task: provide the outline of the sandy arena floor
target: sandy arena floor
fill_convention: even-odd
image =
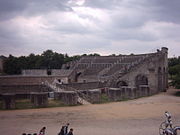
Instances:
[[[0,135],[20,135],[25,132],[26,133],[33,133],[38,132],[41,127],[46,126],[47,128],[46,135],[57,135],[63,123],[70,122],[70,128],[74,128],[74,135],[158,135],[158,129],[160,124],[164,119],[164,113],[167,109],[171,114],[175,125],[180,125],[180,97],[172,96],[175,90],[171,89],[168,92],[148,97],[127,101],[121,102],[117,102],[105,104],[87,105],[75,107],[63,107],[55,108],[35,109],[27,110],[5,111],[0,111]],[[180,135],[180,132],[177,133]]]

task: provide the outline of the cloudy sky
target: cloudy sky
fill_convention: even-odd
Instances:
[[[23,55],[27,55],[31,53],[39,54],[48,49],[51,49],[59,53],[67,53],[71,56],[72,55],[88,53],[100,53],[101,55],[118,54],[143,53],[152,52],[161,47],[165,46],[169,48],[169,56],[180,56],[180,0],[0,0],[0,55],[8,56],[10,54],[17,56]]]

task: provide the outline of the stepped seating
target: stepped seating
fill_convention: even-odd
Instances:
[[[61,76],[69,76],[72,72],[74,70],[59,69],[61,70],[57,69],[58,70],[54,69],[52,71],[52,75]]]

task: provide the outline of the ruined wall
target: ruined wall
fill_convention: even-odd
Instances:
[[[48,75],[47,72],[47,70],[45,69],[25,69],[21,71],[23,76],[44,76]]]
[[[51,84],[54,80],[55,79],[61,79],[61,77],[57,76],[0,76],[0,85],[39,85],[46,81],[50,82]]]
[[[133,68],[130,72],[127,73],[123,76],[118,79],[114,80],[115,83],[113,84],[114,88],[115,86],[118,81],[123,81],[127,83],[129,87],[136,87],[136,83],[135,85],[136,80],[135,80],[138,75],[141,75],[147,77],[148,81],[148,84],[152,93],[156,93],[160,91],[165,91],[168,85],[167,82],[167,74],[168,70],[167,63],[167,48],[162,48],[162,51],[160,51],[146,61]],[[159,69],[161,69],[160,73],[159,74]]]
[[[0,85],[0,94],[7,93],[23,94],[29,94],[31,92],[47,92],[52,90],[48,89],[45,85]]]
[[[108,88],[107,93],[107,95],[110,101],[121,101],[129,99],[133,99],[142,97],[149,96],[152,94],[148,86],[146,85],[141,85],[139,89],[137,89],[133,87],[129,87],[113,88]]]
[[[76,83],[62,84],[61,85],[74,88],[74,89],[81,90],[86,90],[90,89],[101,88],[105,86],[106,85],[100,82],[83,82],[85,83],[81,82],[83,83]],[[57,84],[57,86],[59,85],[61,84]]]

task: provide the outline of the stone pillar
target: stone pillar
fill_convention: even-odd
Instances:
[[[88,92],[88,96],[90,99],[91,104],[92,103],[96,103],[100,102],[100,98],[101,92],[99,89],[94,89],[96,90],[89,90]]]
[[[112,101],[117,101],[122,100],[122,90],[119,88],[109,88],[108,93],[108,98]]]
[[[30,95],[31,102],[32,102],[35,107],[46,107],[48,104],[48,93],[40,92],[32,92]]]
[[[15,94],[9,93],[4,93],[6,94],[2,94],[2,99],[3,109],[15,109]]]
[[[78,103],[78,96],[76,92],[72,91],[63,91],[61,92],[55,92],[55,99],[60,100],[65,104],[68,105],[77,105]]]
[[[137,90],[136,87],[132,87],[131,89],[131,93],[132,93],[131,99],[135,99],[136,97]]]
[[[150,95],[149,88],[149,86],[147,85],[140,85],[141,96],[146,96]]]
[[[128,87],[123,86],[125,87],[121,87],[121,91],[122,91],[121,95],[123,96],[121,96],[123,101],[124,100],[126,99],[126,88]]]
[[[137,90],[136,88],[136,98],[142,97],[141,96],[141,91],[139,87]]]
[[[131,87],[126,87],[125,94],[125,99],[130,99],[132,95],[131,91]]]

